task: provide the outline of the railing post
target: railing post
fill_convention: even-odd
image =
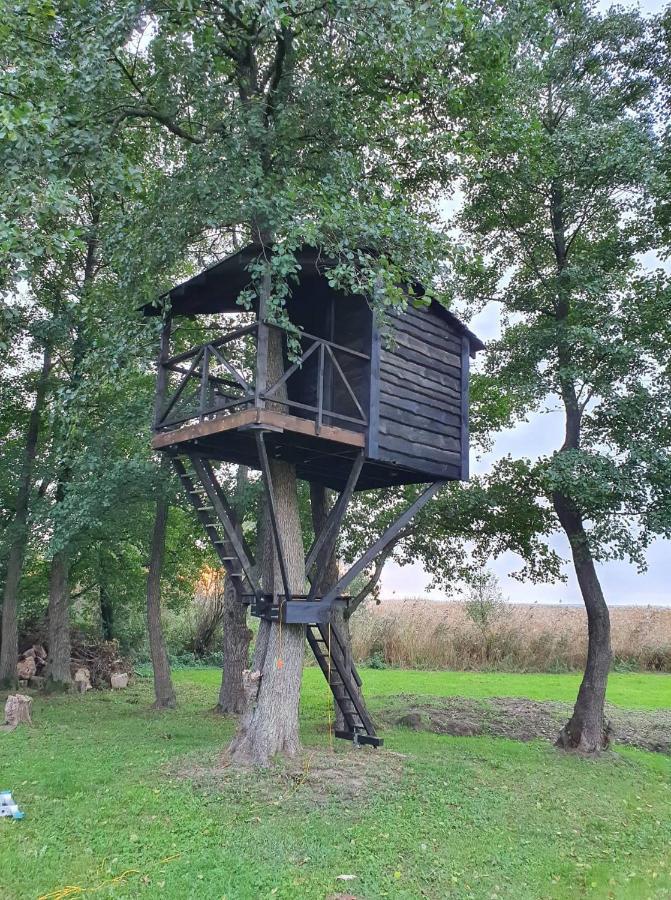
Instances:
[[[323,342],[320,342],[319,349],[319,361],[318,384],[318,402],[316,428],[317,434],[319,434],[323,423],[323,410],[324,388],[324,375],[325,353],[325,347]]]
[[[163,324],[160,339],[160,347],[157,365],[157,382],[154,411],[154,429],[159,427],[162,417],[162,411],[166,396],[168,372],[164,364],[170,355],[171,314],[164,314]]]
[[[208,344],[204,348],[202,361],[199,406],[199,420],[202,422],[204,418],[204,412],[207,406],[207,393],[209,377],[209,366],[210,348]]]

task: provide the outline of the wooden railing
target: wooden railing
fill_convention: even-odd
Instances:
[[[227,345],[256,334],[258,324],[254,323],[234,330],[212,341],[198,345],[184,352],[168,358],[159,363],[159,393],[164,384],[163,398],[158,397],[155,429],[171,428],[196,418],[202,421],[206,416],[246,407],[255,401],[253,381],[241,371],[241,364],[238,358],[241,354],[239,347],[233,360]],[[170,373],[177,373],[182,376],[175,388],[171,390],[169,384]],[[195,385],[198,390],[197,398],[188,395]]]
[[[367,415],[351,384],[336,357],[336,353],[341,353],[361,360],[363,364],[370,361],[370,356],[303,331],[292,335],[301,345],[301,349],[306,342],[308,346],[304,351],[274,384],[261,393],[261,398],[291,409],[314,413],[318,432],[324,422],[324,417],[358,425],[367,425],[368,421]],[[288,397],[277,398],[278,391],[315,353],[317,357],[317,404],[307,404]],[[352,416],[324,406],[325,387],[327,375],[335,381],[339,381],[344,387],[357,414]],[[328,364],[332,368],[329,374]],[[275,329],[279,326],[270,325]]]
[[[371,358],[363,353],[305,332],[292,333],[293,340],[299,344],[301,353],[274,383],[257,391],[258,365],[256,354],[259,322],[231,331],[214,340],[196,346],[182,353],[160,360],[154,428],[158,430],[169,429],[193,420],[252,407],[265,407],[267,402],[291,412],[311,413],[319,432],[325,419],[360,426],[367,426],[366,400],[358,396],[338,359],[341,354],[360,360],[366,368]],[[316,361],[316,403],[307,403],[292,396],[290,379],[314,357]],[[343,385],[345,398],[349,398],[348,413],[332,409],[325,402],[326,395],[331,395],[335,384]],[[169,384],[175,373],[181,376],[176,385]],[[278,326],[264,323],[263,327],[275,328],[287,333]],[[250,342],[241,348],[238,342],[242,339]],[[240,358],[247,355],[247,366]]]

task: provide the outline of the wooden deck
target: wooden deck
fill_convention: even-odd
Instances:
[[[322,425],[318,430],[315,422],[302,418],[266,409],[249,409],[237,413],[227,414],[200,422],[156,433],[152,440],[152,448],[161,449],[223,433],[227,431],[244,429],[253,426],[267,426],[269,431],[280,432],[291,432],[347,445],[351,447],[364,448],[365,438],[363,434],[334,426]]]

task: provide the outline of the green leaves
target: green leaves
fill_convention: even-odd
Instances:
[[[661,523],[671,483],[661,484],[671,446],[665,427],[671,395],[668,374],[668,276],[643,269],[639,254],[653,248],[658,236],[651,210],[651,197],[659,182],[660,135],[651,113],[658,85],[649,65],[651,27],[639,14],[613,9],[601,15],[582,2],[561,9],[533,1],[514,9],[501,7],[501,32],[510,50],[510,63],[500,94],[470,117],[461,146],[466,202],[459,221],[474,257],[458,259],[453,289],[462,302],[482,296],[487,277],[499,279],[489,294],[502,304],[503,335],[489,346],[486,374],[494,384],[482,398],[489,416],[505,424],[562,404],[568,423],[565,445],[534,466],[539,499],[557,492],[571,498],[590,525],[591,548],[596,558],[625,555],[641,565],[643,550],[654,534],[667,534],[669,525]],[[474,383],[475,397],[485,386]]]

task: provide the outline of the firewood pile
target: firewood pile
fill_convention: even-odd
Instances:
[[[132,672],[132,663],[121,655],[117,641],[90,641],[79,635],[73,635],[71,646],[71,674],[75,688],[83,693],[92,688],[100,689],[117,688],[122,686],[120,676],[125,676],[127,685],[127,673]],[[36,642],[21,653],[17,665],[17,677],[20,684],[37,689],[44,688],[48,658],[48,653],[43,644]]]
[[[26,683],[33,687],[38,687],[42,686],[44,679],[44,671],[46,667],[47,658],[47,654],[43,645],[39,643],[35,643],[21,654],[17,666],[17,677],[20,683]]]
[[[77,670],[87,669],[91,687],[99,689],[106,689],[110,687],[113,675],[132,672],[132,664],[121,656],[117,640],[93,642],[80,640],[72,644],[71,668],[74,679]]]

